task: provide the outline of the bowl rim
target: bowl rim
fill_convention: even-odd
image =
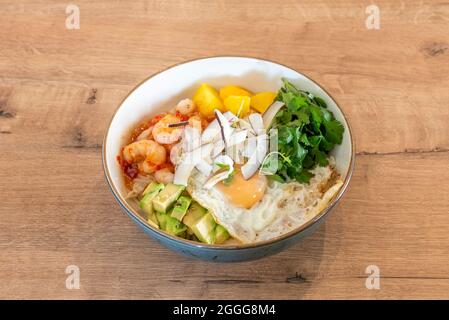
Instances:
[[[355,142],[352,133],[351,127],[345,114],[337,102],[331,94],[315,81],[307,75],[279,62],[263,58],[258,58],[253,56],[233,55],[216,55],[186,60],[169,66],[152,74],[137,84],[132,89],[119,103],[112,115],[103,138],[102,149],[102,164],[105,177],[111,191],[114,197],[122,209],[136,222],[140,223],[142,227],[147,228],[168,240],[174,241],[183,245],[189,245],[201,249],[224,250],[222,251],[248,249],[262,247],[283,241],[309,229],[316,223],[325,218],[329,213],[338,203],[347,190],[350,181],[352,177],[355,165]],[[154,77],[168,70],[178,66],[201,60],[215,59],[218,58],[230,58],[245,59],[273,63],[291,70],[301,75],[313,83],[326,93],[334,102],[344,118],[348,132],[351,151],[350,161],[347,174],[343,183],[338,192],[320,213],[302,225],[286,233],[271,239],[252,243],[235,245],[212,245],[185,239],[171,235],[150,225],[130,206],[117,189],[112,181],[106,159],[106,144],[109,132],[113,121],[118,111],[122,106],[126,99],[132,94],[143,84]]]

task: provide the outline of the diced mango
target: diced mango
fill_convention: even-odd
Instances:
[[[248,113],[249,113],[250,109],[251,98],[248,96],[229,96],[224,100],[224,104],[226,111],[230,111],[235,115],[236,115],[241,118],[245,117]]]
[[[238,86],[233,85],[229,85],[221,88],[219,93],[222,100],[224,101],[227,97],[232,96],[250,96],[253,94],[252,93]]]
[[[251,107],[256,110],[260,113],[264,113],[268,107],[272,104],[277,94],[273,92],[263,92],[255,94],[251,98]]]
[[[225,109],[222,101],[216,89],[204,82],[198,89],[194,95],[193,100],[198,107],[200,113],[204,116],[208,118],[214,118],[215,115],[213,110],[217,109],[223,112]]]

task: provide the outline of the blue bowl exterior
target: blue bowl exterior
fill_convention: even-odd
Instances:
[[[148,235],[166,247],[185,256],[213,262],[237,262],[254,260],[278,253],[283,250],[297,243],[300,239],[313,233],[324,221],[327,216],[334,208],[330,209],[325,216],[318,220],[307,228],[299,232],[288,238],[283,239],[279,241],[268,243],[262,246],[232,249],[204,247],[200,245],[196,246],[190,243],[180,242],[167,237],[162,236],[141,222],[132,214],[128,212],[126,208],[121,205],[120,201],[116,199],[125,213]]]

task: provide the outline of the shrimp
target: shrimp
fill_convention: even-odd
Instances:
[[[171,144],[176,142],[180,139],[182,135],[183,129],[182,127],[169,127],[170,124],[180,123],[180,118],[176,116],[171,114],[167,114],[160,120],[156,123],[152,131],[152,134],[155,140],[156,141],[161,144]]]
[[[192,100],[188,99],[184,99],[180,101],[175,108],[176,108],[176,112],[177,111],[183,115],[189,115],[196,111],[196,106],[194,102]]]
[[[196,128],[201,134],[202,130],[202,120],[200,116],[196,115],[190,117],[188,121],[189,122],[188,126],[194,128]]]
[[[175,165],[177,165],[179,162],[181,158],[182,151],[181,148],[182,148],[181,143],[178,143],[171,148],[170,153],[170,162]]]
[[[171,172],[169,168],[164,168],[159,170],[154,173],[154,178],[155,178],[157,182],[165,184],[172,183],[174,178],[174,174]]]
[[[166,162],[167,157],[165,148],[156,142],[152,140],[141,140],[132,143],[123,148],[123,155],[126,162],[131,163],[138,163],[139,171],[146,173],[153,173],[158,167],[160,165]]]

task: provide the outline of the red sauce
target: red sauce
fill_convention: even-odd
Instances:
[[[149,123],[150,127],[152,125],[154,125],[163,118],[166,114],[167,113],[162,113],[157,115],[151,119],[150,119]]]
[[[177,110],[175,116],[179,118],[182,121],[187,121],[189,120],[189,116],[183,115],[178,111]]]
[[[134,142],[140,134],[151,126],[149,122],[144,122],[142,123],[134,129],[131,135],[130,142]]]
[[[163,113],[161,114],[159,114],[149,120],[143,122],[134,129],[131,134],[130,143],[135,142],[137,138],[142,132],[146,130],[150,127],[153,126],[167,114]]]

